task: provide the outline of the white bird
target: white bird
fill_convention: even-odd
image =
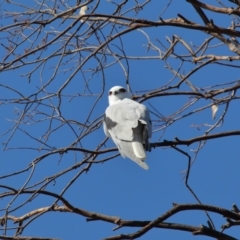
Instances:
[[[215,104],[213,104],[211,108],[212,110],[212,119],[215,119],[216,114],[218,110],[218,106]]]
[[[115,86],[110,89],[108,98],[109,100],[109,105],[105,112],[103,124],[103,128],[106,136],[111,137],[113,141],[116,145],[118,147],[119,151],[123,158],[127,157],[135,162],[147,171],[148,165],[144,161],[146,158],[146,151],[151,151],[149,139],[151,138],[152,133],[152,129],[150,117],[148,109],[144,105],[130,99],[130,93],[126,91],[126,89],[120,86]]]
[[[79,14],[80,16],[85,15],[87,10],[88,10],[88,6],[86,5],[81,8],[80,9]],[[84,22],[85,20],[85,18],[83,18],[79,21]]]

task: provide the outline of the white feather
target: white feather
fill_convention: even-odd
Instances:
[[[141,141],[141,138],[140,140],[138,136],[136,133],[136,137],[135,135],[132,143],[133,149],[133,150],[137,158],[141,158],[139,159],[144,160],[146,159],[146,155],[145,150],[144,151],[143,144],[139,141]]]
[[[88,10],[88,6],[84,5],[86,6],[82,6],[84,7],[80,8],[79,15],[81,16],[85,15],[87,10]],[[83,18],[79,21],[83,22],[86,20]]]
[[[211,108],[212,110],[212,119],[215,119],[216,114],[218,110],[218,107],[215,103],[214,106],[213,104]]]

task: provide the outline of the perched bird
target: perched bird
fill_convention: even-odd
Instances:
[[[135,162],[147,171],[148,165],[144,161],[146,158],[146,151],[151,151],[149,139],[151,138],[152,133],[152,129],[150,117],[148,109],[144,105],[130,99],[131,95],[126,89],[120,86],[115,86],[110,89],[108,98],[109,100],[109,105],[106,110],[103,123],[103,128],[106,136],[111,137],[113,141],[116,145],[118,147],[119,151],[123,158],[127,157]]]
[[[87,10],[88,10],[88,6],[86,5],[81,8],[80,9],[79,14],[80,16],[85,15]],[[83,18],[79,21],[84,22],[85,19]]]

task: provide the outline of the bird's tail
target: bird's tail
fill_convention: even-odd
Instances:
[[[139,148],[138,147],[134,147],[135,143],[134,145],[133,142],[126,141],[121,141],[118,145],[117,144],[119,151],[123,158],[127,157],[136,163],[141,167],[146,170],[148,170],[149,167],[148,166],[144,161],[144,159],[142,158],[137,157],[135,153],[135,150]],[[139,152],[138,150],[137,152]]]
[[[150,169],[149,168],[147,164],[143,161],[139,159],[133,159],[135,160],[131,159],[141,167],[146,170]]]
[[[141,136],[138,135],[140,134],[134,134],[134,139],[133,137],[132,145],[134,153],[136,156],[138,158],[143,161],[144,160],[146,159],[146,154],[141,140]]]

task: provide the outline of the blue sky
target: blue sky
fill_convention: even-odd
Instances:
[[[90,72],[98,65],[98,60],[93,57],[80,69],[62,92],[61,101],[55,94],[76,69],[79,63],[79,58],[88,56],[91,52],[83,51],[73,57],[65,56],[66,64],[60,66],[55,76],[55,67],[59,61],[59,57],[53,58],[33,73],[30,79],[25,75],[33,70],[35,64],[12,70],[1,72],[0,83],[0,97],[2,112],[0,119],[1,140],[2,144],[0,176],[25,169],[33,160],[51,150],[70,146],[80,134],[82,137],[77,146],[93,150],[106,138],[101,126],[85,136],[81,123],[87,122],[90,127],[97,119],[100,121],[108,104],[107,93],[112,86],[120,85],[125,87],[126,77],[123,67],[126,71],[129,65],[129,81],[132,91],[138,95],[162,87],[172,79],[173,75],[166,66],[169,65],[176,70],[181,62],[172,56],[165,61],[158,59],[159,52],[147,48],[147,38],[142,31],[148,35],[152,43],[165,51],[158,41],[169,48],[166,36],[171,39],[174,34],[182,38],[188,44],[199,46],[210,36],[205,33],[169,26],[154,28],[145,28],[127,34],[109,44],[109,49],[116,54],[121,54],[121,40],[124,46],[124,52],[129,58],[128,62],[121,60],[122,67],[118,62],[104,69],[104,74]],[[148,153],[147,163],[150,169],[146,172],[133,162],[120,156],[104,163],[93,164],[88,172],[80,175],[63,196],[74,206],[92,212],[119,217],[125,220],[153,220],[169,210],[173,203],[184,204],[198,202],[185,186],[183,173],[187,168],[187,158],[172,148],[157,148]],[[191,168],[189,184],[202,203],[230,209],[233,203],[239,204],[239,191],[236,185],[239,180],[240,158],[239,137],[235,136],[208,141],[200,152]],[[101,239],[115,235],[133,233],[139,229],[126,227],[113,231],[116,225],[99,221],[86,222],[85,218],[76,214],[53,212],[49,212],[34,220],[23,232],[24,236],[50,237],[65,239],[82,239],[86,240]],[[180,119],[165,127],[154,114],[151,115],[154,125],[152,142],[173,140],[177,137],[184,140],[200,136],[219,120],[226,106],[221,104],[214,121],[211,117],[210,107],[196,113]],[[31,186],[73,166],[84,159],[84,153],[69,152],[63,155],[55,154],[44,159],[36,165],[35,170],[27,186]],[[231,68],[215,64],[210,64],[192,75],[189,79],[195,86],[205,88],[213,85],[237,81],[239,77],[238,68]],[[32,201],[19,208],[15,209],[31,197],[29,195],[22,195],[13,200],[13,196],[0,200],[1,217],[5,214],[5,209],[12,199],[11,214],[18,217],[36,209],[49,206],[54,202],[53,198],[39,195]],[[173,118],[175,112],[189,102],[189,96],[163,96],[143,102],[154,113],[152,106],[167,119]],[[48,82],[45,90],[36,95],[37,99],[47,97],[40,106],[36,103],[30,105],[24,121],[10,139],[13,130],[8,131],[14,124],[24,108],[24,104],[8,103],[7,100],[18,98],[18,94],[5,86],[16,89],[26,97],[37,91]],[[174,0],[161,17],[165,19],[176,18],[179,13],[189,20],[203,24],[200,18],[190,4],[185,1]],[[231,102],[223,123],[210,133],[217,133],[239,129],[240,116],[237,110],[240,103],[236,100]],[[145,240],[152,239],[206,239],[206,237],[194,237],[191,233],[164,229],[153,229],[139,239]],[[186,211],[173,216],[166,221],[196,226],[207,225],[207,217],[203,211]],[[137,15],[132,11],[125,15],[129,17],[158,21],[160,14],[169,2],[153,0]],[[59,194],[84,166],[72,170],[48,184],[46,190]],[[25,184],[31,173],[30,170],[16,176],[0,179],[0,184],[19,189]],[[235,56],[235,54],[217,40],[213,40],[206,54],[210,54]],[[88,26],[85,22],[78,32],[79,42],[88,47],[97,48],[99,43],[94,35],[83,42]],[[52,38],[52,31],[63,31],[74,19],[63,21],[56,21],[44,28],[48,34],[48,41]],[[210,19],[224,27],[229,27],[233,17],[205,12]],[[116,6],[109,1],[101,1],[94,13],[111,14]],[[195,110],[209,105],[213,102],[208,99],[201,99],[175,118],[180,117]],[[65,42],[57,42],[47,47],[42,54],[44,58],[55,51]],[[217,230],[227,222],[224,218],[216,214],[210,214]],[[186,74],[197,66],[191,62],[190,56],[189,62],[185,62],[179,73]],[[22,8],[1,3],[1,14],[4,10],[20,12]],[[187,146],[179,147],[193,157],[198,143]],[[181,55],[190,54],[179,42],[174,51]],[[239,232],[236,226],[224,232],[238,238]],[[17,49],[16,53],[21,54],[30,46],[28,41]],[[13,18],[2,18],[2,25],[13,24]],[[95,159],[100,160],[117,153],[118,151],[100,155]],[[183,83],[178,91],[190,91],[189,86]],[[106,37],[111,29],[109,25],[101,30]],[[102,149],[114,147],[113,141],[109,140]],[[113,62],[115,58],[108,56],[105,61],[107,65]],[[3,32],[0,36],[5,46],[7,33]],[[131,1],[125,6],[126,10],[134,6],[135,1]],[[143,60],[130,59],[135,56],[150,57]],[[65,1],[69,7],[73,7],[75,1]],[[78,25],[67,32],[71,35],[77,29]],[[37,55],[33,55],[24,60],[30,61],[35,59]],[[7,53],[1,46],[1,59]],[[60,103],[61,117],[55,109]],[[97,2],[93,1],[89,6],[91,11]],[[37,140],[46,141],[47,145],[42,146]],[[175,84],[180,80],[176,77],[171,84]],[[64,10],[63,6],[59,3],[59,11]],[[29,29],[23,33],[28,34],[33,30]],[[9,230],[6,234],[11,235],[14,231]],[[74,50],[73,45],[69,46],[69,50]],[[105,39],[98,33],[102,42]],[[10,222],[8,226],[17,227]],[[7,191],[1,187],[1,193]],[[50,116],[55,117],[51,123]],[[102,59],[100,53],[97,58]],[[41,44],[40,40],[35,44]],[[15,59],[11,55],[10,60]],[[8,145],[4,148],[6,141]],[[93,111],[89,114],[94,105]]]

